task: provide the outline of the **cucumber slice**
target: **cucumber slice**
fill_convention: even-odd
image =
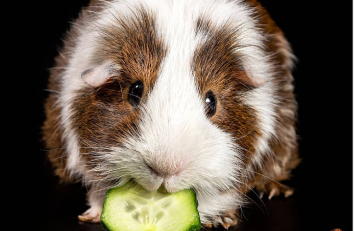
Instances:
[[[199,214],[197,210],[197,202],[194,190],[185,190],[174,193],[165,193],[160,190],[153,192],[149,192],[139,185],[132,182],[123,186],[111,189],[107,192],[101,217],[101,221],[104,227],[110,231],[193,231],[197,231],[201,229]]]

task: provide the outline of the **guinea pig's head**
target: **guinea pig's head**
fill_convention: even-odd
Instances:
[[[98,12],[86,12],[76,26],[79,32],[73,39],[75,45],[70,54],[67,68],[63,75],[61,99],[62,116],[69,153],[67,164],[70,171],[83,175],[88,181],[123,183],[132,179],[150,191],[163,186],[170,192],[192,188],[201,193],[213,193],[242,185],[247,163],[252,160],[252,154],[265,147],[265,140],[272,127],[272,105],[260,105],[270,97],[270,84],[267,80],[269,73],[269,63],[262,47],[263,36],[256,28],[252,14],[245,5],[228,1],[221,3],[197,1],[186,3],[176,1],[170,5],[149,2],[143,5],[135,1],[129,7],[115,2],[102,6]]]

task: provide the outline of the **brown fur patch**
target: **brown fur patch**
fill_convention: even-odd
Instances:
[[[242,148],[241,152],[248,157],[245,161],[248,162],[250,158],[250,155],[254,153],[254,145],[260,133],[257,128],[258,122],[256,118],[255,111],[250,107],[244,104],[241,99],[244,93],[255,88],[245,80],[249,79],[240,63],[238,55],[233,52],[238,45],[237,33],[226,26],[222,28],[213,28],[210,22],[201,18],[197,21],[196,34],[201,33],[207,37],[206,41],[198,47],[194,55],[193,67],[196,77],[198,87],[203,99],[208,91],[212,91],[216,95],[217,101],[217,113],[211,119],[212,123],[216,124],[220,128],[233,136],[238,144]]]
[[[239,64],[238,57],[230,52],[236,44],[232,45],[231,41],[236,41],[238,33],[227,28],[221,28],[217,29],[213,28],[210,22],[199,18],[195,31],[205,34],[208,38],[206,43],[201,46],[195,55],[195,69],[198,80],[198,85],[204,97],[205,91],[212,90],[217,96],[219,105],[216,115],[210,119],[223,129],[234,135],[238,143],[244,150],[244,154],[249,157],[246,161],[247,166],[253,152],[255,142],[260,133],[257,129],[257,120],[253,109],[244,105],[239,99],[245,91],[252,89],[249,79]],[[249,5],[256,9],[255,17],[259,20],[258,26],[265,35],[267,39],[265,43],[267,52],[272,55],[272,60],[275,73],[273,81],[276,87],[275,96],[281,99],[280,103],[276,109],[277,116],[276,131],[276,138],[270,140],[269,144],[273,153],[272,156],[264,154],[261,161],[263,163],[262,168],[254,166],[254,171],[260,174],[247,174],[251,176],[248,180],[248,185],[253,186],[259,182],[269,183],[270,180],[261,175],[265,175],[279,181],[288,179],[290,175],[290,171],[298,165],[299,161],[297,151],[297,143],[295,130],[296,112],[297,106],[293,92],[292,77],[291,71],[293,59],[292,53],[281,31],[270,17],[265,9],[255,0],[245,0]],[[250,190],[246,186],[243,190],[246,192]],[[275,169],[281,169],[277,173]]]
[[[120,65],[121,67],[121,75],[127,76],[130,78],[144,82],[144,86],[148,89],[152,89],[158,74],[161,61],[165,55],[166,51],[166,47],[156,34],[155,19],[153,14],[142,9],[141,9],[135,14],[135,18],[129,19],[121,19],[117,18],[113,25],[101,29],[101,33],[103,42],[102,51],[99,55],[105,60],[109,60]]]
[[[133,107],[128,101],[129,89],[132,84],[139,80],[144,83],[144,90],[141,100],[143,104],[146,101],[148,93],[151,91],[158,76],[161,61],[165,55],[165,47],[155,34],[155,22],[154,17],[145,11],[141,10],[135,17],[124,21],[119,19],[115,23],[101,30],[102,51],[99,55],[105,60],[109,60],[114,63],[120,66],[118,75],[110,79],[100,87],[93,88],[89,86],[79,91],[73,105],[73,109],[75,113],[73,117],[74,127],[78,131],[80,146],[83,147],[82,154],[89,164],[89,168],[95,167],[94,152],[103,150],[101,149],[120,146],[127,136],[137,136],[138,131],[137,126],[140,116],[140,110]]]
[[[258,26],[264,34],[268,35],[265,44],[269,53],[272,54],[272,61],[274,65],[275,76],[273,80],[276,87],[275,95],[280,101],[276,107],[277,121],[275,129],[276,133],[276,138],[270,140],[269,144],[273,153],[272,158],[265,156],[262,161],[263,165],[262,169],[256,168],[255,171],[272,178],[275,180],[280,181],[289,179],[291,170],[296,167],[299,163],[296,131],[295,130],[296,121],[297,105],[293,91],[294,87],[293,86],[292,69],[293,57],[292,52],[281,30],[271,18],[266,10],[261,5],[257,0],[246,0],[244,1],[256,10],[254,16],[258,18],[259,21]],[[261,175],[256,175],[250,179],[250,186],[257,182],[264,182],[266,184],[271,181]],[[277,166],[282,170],[279,172],[275,172],[275,166]]]
[[[56,103],[57,98],[52,93],[45,103],[46,120],[43,125],[42,129],[43,135],[43,139],[46,143],[46,147],[48,150],[48,157],[51,163],[55,170],[55,174],[60,177],[60,181],[69,181],[69,175],[65,168],[66,164],[66,159],[64,153],[65,153],[64,146],[62,140],[62,130],[59,120],[60,108],[52,106]]]
[[[60,55],[55,58],[55,63],[54,68],[51,69],[51,73],[47,89],[51,92],[45,102],[45,109],[46,119],[42,127],[43,139],[45,146],[48,151],[48,158],[55,170],[55,174],[60,177],[61,181],[67,182],[75,179],[67,172],[65,168],[68,154],[66,148],[66,144],[62,134],[63,130],[62,126],[60,123],[61,117],[60,113],[62,109],[58,103],[59,95],[61,91],[61,77],[68,64],[68,60],[71,56],[74,49],[75,49],[80,30],[86,22],[86,18],[96,17],[95,14],[103,9],[101,1],[91,1],[89,7],[84,8],[79,17],[66,34],[63,41],[64,41],[63,47],[60,51]]]

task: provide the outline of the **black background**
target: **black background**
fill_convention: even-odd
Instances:
[[[294,196],[288,199],[278,198],[269,202],[266,198],[262,202],[250,194],[255,202],[244,209],[244,217],[237,230],[323,230],[328,231],[334,228],[340,228],[344,231],[351,230],[352,224],[352,12],[351,1],[308,1],[262,0],[262,4],[267,8],[290,42],[299,61],[294,72],[297,99],[299,103],[299,114],[298,133],[300,137],[300,153],[303,163],[293,172],[294,177],[288,184],[296,188]],[[49,1],[1,1],[1,28],[0,32],[1,56],[1,91],[0,116],[1,125],[0,200],[1,216],[0,229],[10,224],[6,230],[20,230],[20,226],[30,230],[101,230],[99,225],[79,224],[75,217],[85,210],[85,189],[79,184],[59,186],[45,157],[44,148],[40,141],[40,127],[44,119],[43,110],[43,101],[47,94],[45,90],[50,68],[61,44],[62,36],[87,0],[51,0]]]

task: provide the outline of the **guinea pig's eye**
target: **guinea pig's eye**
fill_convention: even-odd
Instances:
[[[137,81],[131,85],[129,91],[128,96],[128,100],[132,106],[137,107],[139,104],[140,103],[143,92],[144,87],[142,82],[141,81]]]
[[[217,105],[217,101],[215,96],[212,91],[210,91],[206,93],[205,104],[206,102],[206,113],[208,117],[212,117],[216,112]]]

